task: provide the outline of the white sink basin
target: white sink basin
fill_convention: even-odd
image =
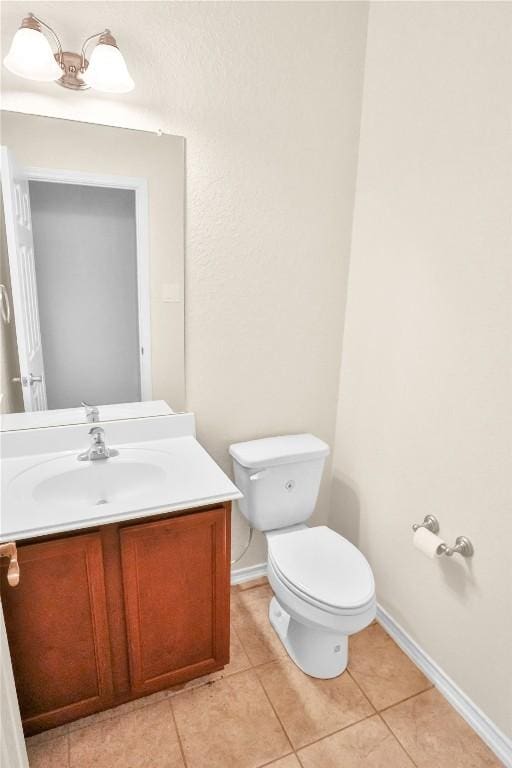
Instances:
[[[164,486],[169,477],[167,453],[151,450],[125,448],[116,456],[106,460],[79,462],[75,455],[66,455],[38,463],[16,476],[9,485],[8,491],[10,495],[35,502],[41,510],[45,506],[81,508],[109,504],[119,504],[143,496],[147,497]]]
[[[49,503],[53,505],[94,505],[123,502],[135,494],[146,493],[154,489],[156,485],[164,485],[166,478],[165,470],[155,464],[132,461],[124,458],[119,461],[112,460],[91,462],[85,467],[76,467],[38,481],[33,486],[33,496],[36,501],[44,504]],[[26,482],[30,482],[30,477],[25,477]],[[60,463],[62,459],[54,460]]]
[[[65,451],[3,459],[1,463],[2,511],[0,518],[0,540],[27,538],[32,536],[105,524],[166,511],[180,510],[213,503],[218,500],[239,498],[241,494],[206,452],[192,436],[130,443],[106,443],[120,453],[108,459],[95,461],[78,461],[76,456],[83,451]]]

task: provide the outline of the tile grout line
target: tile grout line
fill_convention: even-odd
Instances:
[[[348,666],[346,670],[354,682],[377,713],[380,713],[388,710],[413,698],[434,688],[435,687],[429,680],[427,687],[405,697],[404,698],[380,708],[375,705],[371,700],[360,683],[358,681],[355,675],[350,670]]]
[[[421,690],[395,702],[379,709],[378,710],[379,713],[388,711],[390,709],[394,708],[394,707],[406,702],[415,697],[427,692],[435,687],[431,684],[426,688]]]
[[[352,681],[356,686],[370,706],[375,713],[379,713],[376,707],[373,703],[368,696],[365,691],[350,671],[347,664],[347,666],[345,670]]]
[[[272,768],[273,765],[275,765],[282,760],[288,757],[292,756],[296,756],[296,752],[292,751],[278,758],[276,758],[270,761],[260,765],[256,766],[256,768]]]
[[[175,714],[174,709],[172,705],[172,697],[168,697],[167,700],[170,708],[171,714],[174,724],[178,740],[178,743],[183,760],[184,768],[187,768],[188,766],[181,738],[179,731]]]
[[[294,752],[295,748],[288,733],[277,712],[264,686],[255,670],[253,668],[254,675],[264,694],[264,695],[268,701],[271,708],[282,729],[285,736],[289,743],[292,752]],[[280,759],[279,757],[275,759]]]
[[[378,716],[380,720],[385,726],[389,732],[397,742],[411,761],[414,767],[418,768],[416,761],[412,757],[402,742],[399,738],[394,732],[389,725],[381,715],[379,711]],[[420,694],[415,694],[418,695]]]
[[[374,709],[376,714],[386,727],[402,748],[413,764],[417,768],[417,765],[405,747],[397,736],[381,715],[382,712],[417,696],[420,695],[434,686],[431,685],[424,690],[416,693],[382,709],[378,709],[371,701],[366,693],[353,674],[352,674],[347,666],[347,671],[351,678]]]
[[[349,729],[353,726],[357,725],[369,719],[378,715],[378,712],[372,712],[371,714],[367,715],[336,730],[323,735],[316,739],[301,746],[296,749],[297,755],[298,757],[298,752],[304,749],[306,749],[324,740],[344,731]]]
[[[405,753],[411,761],[413,765],[417,768],[417,764],[407,750],[401,741],[382,716],[381,713],[386,711],[402,703],[418,696],[435,687],[430,683],[428,687],[390,705],[381,709],[377,709],[373,704],[355,677],[347,667],[347,671],[354,682],[374,709],[376,714],[386,727],[387,729],[396,740]]]
[[[298,752],[323,740],[347,729],[379,714],[364,692],[362,691],[364,697],[368,702],[372,710],[371,713],[338,729],[323,735],[318,738],[299,747],[295,747],[292,742],[285,727],[276,711],[272,702],[264,686],[256,672],[257,677],[274,712],[292,746],[292,748],[298,759],[299,757]],[[265,664],[272,664],[278,662],[280,659],[276,659],[271,662],[265,662]],[[262,664],[257,666],[264,666]],[[255,666],[254,670],[257,671]],[[349,676],[353,679],[351,675]]]

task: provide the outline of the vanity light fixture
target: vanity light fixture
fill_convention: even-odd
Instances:
[[[134,84],[115,39],[108,29],[90,36],[85,40],[80,53],[63,51],[61,43],[56,33],[48,24],[30,12],[23,20],[12,41],[10,49],[4,60],[4,64],[8,70],[19,76],[35,81],[55,81],[63,87],[75,90],[84,90],[90,88],[109,93],[126,93],[134,89]],[[87,44],[95,38],[99,38],[88,62],[86,56]],[[48,40],[43,33],[43,28],[52,34],[57,50],[55,54]]]

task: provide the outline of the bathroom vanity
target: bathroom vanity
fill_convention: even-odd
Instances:
[[[89,424],[3,433],[2,486],[3,513],[0,541],[15,541],[20,572],[19,586],[11,587],[6,577],[7,562],[2,560],[0,579],[3,608],[17,691],[25,734],[32,734],[169,687],[223,668],[229,658],[230,507],[240,493],[194,438],[193,415],[178,415],[104,423],[105,435],[120,455],[102,462],[77,462],[78,447],[87,447]],[[160,468],[163,474],[147,474],[147,466]]]

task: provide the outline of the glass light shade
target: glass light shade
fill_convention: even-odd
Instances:
[[[100,91],[112,93],[126,93],[134,89],[134,83],[128,71],[126,64],[122,55],[118,48],[110,44],[98,43],[91,54],[89,65],[82,77],[83,81],[88,85],[93,88]]]
[[[59,79],[63,73],[56,61],[49,42],[42,32],[29,28],[20,28],[15,34],[9,51],[4,60],[4,64],[8,70],[15,74],[28,79],[40,81],[54,81]]]

